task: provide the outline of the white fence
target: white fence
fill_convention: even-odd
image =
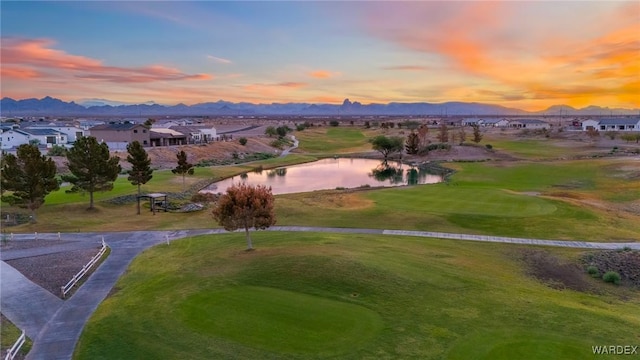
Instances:
[[[98,262],[101,257],[106,251],[107,247],[104,241],[104,236],[102,239],[102,247],[98,253],[64,286],[61,287],[62,297],[64,299],[66,295],[75,285],[90,269],[94,265]]]
[[[7,360],[12,360],[17,354],[26,340],[26,335],[24,331],[25,330],[23,330],[21,335],[10,349],[6,355],[4,359]]]

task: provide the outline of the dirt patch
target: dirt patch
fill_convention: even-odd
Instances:
[[[63,286],[88,263],[90,259],[98,253],[100,247],[98,246],[94,249],[84,249],[60,253],[10,260],[6,261],[8,264],[16,269],[33,282],[57,296],[61,297],[61,287]]]
[[[608,271],[614,271],[621,275],[621,285],[628,285],[640,288],[640,251],[628,250],[614,250],[608,251],[589,252],[582,258],[585,271],[588,266],[595,266],[598,270],[600,276]]]
[[[567,289],[584,292],[593,292],[594,288],[589,282],[588,276],[582,268],[577,264],[566,262],[543,250],[525,249],[519,251],[516,256],[520,260],[525,264],[526,273],[531,276],[541,281],[550,287],[556,289]]]

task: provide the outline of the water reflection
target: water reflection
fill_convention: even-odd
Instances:
[[[315,162],[267,170],[257,169],[248,173],[211,184],[201,192],[225,192],[228,187],[234,184],[243,183],[271,186],[274,194],[281,194],[340,188],[356,188],[362,186],[394,186],[424,184],[442,182],[442,176],[431,174],[423,169],[408,166],[398,162],[382,162],[378,160],[337,158],[339,159],[324,159]]]

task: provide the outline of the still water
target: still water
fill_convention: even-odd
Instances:
[[[232,185],[242,183],[271,186],[273,194],[295,193],[340,188],[355,188],[365,185],[374,187],[383,186],[395,186],[438,183],[442,181],[442,176],[428,173],[425,169],[414,168],[398,162],[388,162],[386,166],[380,160],[341,158],[330,158],[308,163],[267,170],[251,172],[210,184],[200,192],[224,193]]]

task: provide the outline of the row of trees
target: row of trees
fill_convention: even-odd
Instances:
[[[61,181],[69,182],[72,186],[69,192],[80,192],[89,194],[89,209],[94,209],[94,193],[98,191],[108,191],[113,189],[113,183],[117,178],[122,169],[117,156],[110,156],[108,145],[104,143],[98,143],[95,137],[81,137],[66,153],[67,165],[70,173],[61,175],[59,181],[55,163],[51,158],[42,155],[36,144],[24,144],[18,147],[15,155],[9,153],[3,157],[0,172],[0,182],[2,193],[2,201],[29,209],[32,213],[32,221],[36,220],[35,211],[44,204],[46,196],[53,191],[59,190]],[[140,185],[144,184],[152,178],[151,162],[146,152],[139,142],[135,141],[127,145],[128,155],[127,160],[132,165],[128,179],[132,184],[138,186],[138,196],[140,193]],[[11,191],[9,195],[4,195],[4,191]]]
[[[429,130],[427,126],[421,125],[411,132],[406,138],[399,136],[391,136],[379,135],[369,140],[373,149],[380,152],[386,161],[390,154],[405,151],[409,154],[418,154],[420,151],[428,146],[428,142],[427,135]],[[437,139],[440,143],[445,143],[449,142],[449,130],[445,123],[438,128]],[[473,129],[473,135],[472,142],[479,143],[483,136],[478,125],[471,125]],[[461,143],[466,142],[466,133],[463,127],[458,132],[458,137]]]

